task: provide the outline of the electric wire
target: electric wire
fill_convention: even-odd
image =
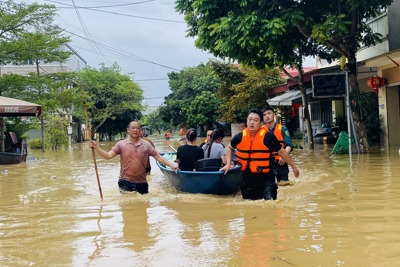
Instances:
[[[74,8],[74,9],[77,15],[83,30],[92,49],[94,53],[99,61],[107,61],[103,55],[102,56],[101,52],[94,42],[94,41],[80,14],[78,8]],[[71,0],[73,4],[74,7],[76,6],[74,0]]]
[[[76,9],[82,9],[89,10],[97,12],[106,13],[121,16],[136,18],[148,20],[158,21],[176,23],[185,24],[185,22],[183,21],[164,19],[147,17],[134,15],[126,14],[118,12],[108,11],[97,9],[98,8],[109,7],[111,6],[95,7],[88,7],[72,5],[67,4],[56,1],[53,1],[47,0],[47,2],[56,3],[62,5],[64,5],[64,7],[58,7],[56,8],[65,9],[73,8]],[[146,2],[148,1],[144,1],[142,2],[138,2],[134,4],[137,4]]]

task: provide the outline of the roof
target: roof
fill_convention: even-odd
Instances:
[[[297,69],[289,68],[285,68],[285,69],[291,76],[296,77],[298,76],[298,71]],[[303,74],[306,74],[313,71],[317,69],[316,67],[303,67]],[[285,79],[289,79],[289,77],[283,72],[281,76],[281,77]]]
[[[297,82],[292,80],[283,72],[282,71],[281,76],[282,78],[287,79],[285,83],[274,87],[270,89],[268,93],[270,97],[274,96],[277,94],[290,90],[292,87],[297,86]],[[319,72],[320,71],[318,68],[314,67],[303,67],[303,82],[306,83],[310,82],[311,80],[312,75]],[[298,77],[298,71],[297,69],[289,68],[284,69],[289,72],[288,73],[294,77]]]
[[[29,116],[33,116],[40,115],[41,113],[41,107],[40,105],[21,100],[17,99],[0,96],[0,116],[7,117]]]
[[[286,92],[282,94],[267,100],[267,103],[272,106],[291,106],[295,103],[301,102],[301,91],[297,89],[295,89]],[[312,89],[308,87],[306,91],[307,95],[311,95],[312,93]]]

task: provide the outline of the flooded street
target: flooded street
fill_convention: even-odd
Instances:
[[[276,267],[305,266],[399,266],[400,262],[400,156],[397,150],[390,151],[378,150],[367,155],[353,155],[351,162],[348,155],[329,155],[333,145],[316,145],[315,151],[295,149],[292,155],[300,170],[300,178],[296,179],[290,174],[293,185],[279,188],[277,201],[244,201],[239,193],[234,196],[220,196],[180,193],[170,186],[152,159],[152,173],[149,179],[149,194],[142,195],[135,193],[121,194],[118,189],[119,157],[109,161],[102,159],[96,154],[104,201],[100,200],[91,150],[84,144],[75,144],[71,151],[29,151],[36,158],[20,165],[0,165],[0,267],[12,266],[129,266],[272,266]],[[150,137],[160,152],[170,152],[163,138]],[[107,150],[115,143],[103,143],[103,148]],[[176,147],[179,137],[173,137],[172,145]]]

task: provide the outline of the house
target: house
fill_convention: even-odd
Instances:
[[[372,47],[361,47],[357,53],[357,75],[359,87],[361,92],[366,92],[374,90],[368,84],[370,79],[376,76],[384,78],[386,84],[382,87],[376,90],[378,93],[378,107],[376,107],[380,119],[381,127],[381,131],[380,146],[390,147],[394,146],[397,152],[400,141],[400,40],[398,37],[400,33],[400,0],[394,0],[385,12],[368,22],[371,28],[376,32],[381,33],[383,37],[382,42]],[[345,117],[346,111],[346,102],[345,97],[317,98],[312,97],[312,93],[311,76],[315,75],[335,73],[341,72],[338,61],[330,64],[322,60],[317,60],[317,68],[313,70],[303,70],[307,88],[307,95],[309,102],[309,107],[313,128],[324,123],[332,125],[338,121],[341,117]],[[297,89],[295,83],[288,81],[287,84],[271,89],[272,94],[267,102],[275,106],[296,108],[296,104],[301,103],[301,96]],[[298,129],[304,132],[304,127],[302,117],[302,107],[298,109],[299,114],[298,119]],[[275,94],[285,92],[285,93],[275,96]]]
[[[365,62],[365,68],[376,68],[376,75],[385,79],[386,83],[383,87],[379,88],[378,95],[378,107],[382,133],[381,136],[381,145],[393,148],[397,151],[400,144],[400,54],[400,41],[399,37],[400,33],[400,0],[394,0],[385,13],[371,21],[373,25],[373,29],[379,31],[384,37],[382,43],[375,46],[359,50],[358,57]],[[364,85],[367,82],[363,81]]]

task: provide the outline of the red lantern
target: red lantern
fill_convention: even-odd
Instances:
[[[370,87],[372,87],[375,94],[378,95],[379,89],[381,87],[385,85],[385,79],[381,77],[377,76],[372,76],[374,77],[370,77],[367,81],[367,85]]]

